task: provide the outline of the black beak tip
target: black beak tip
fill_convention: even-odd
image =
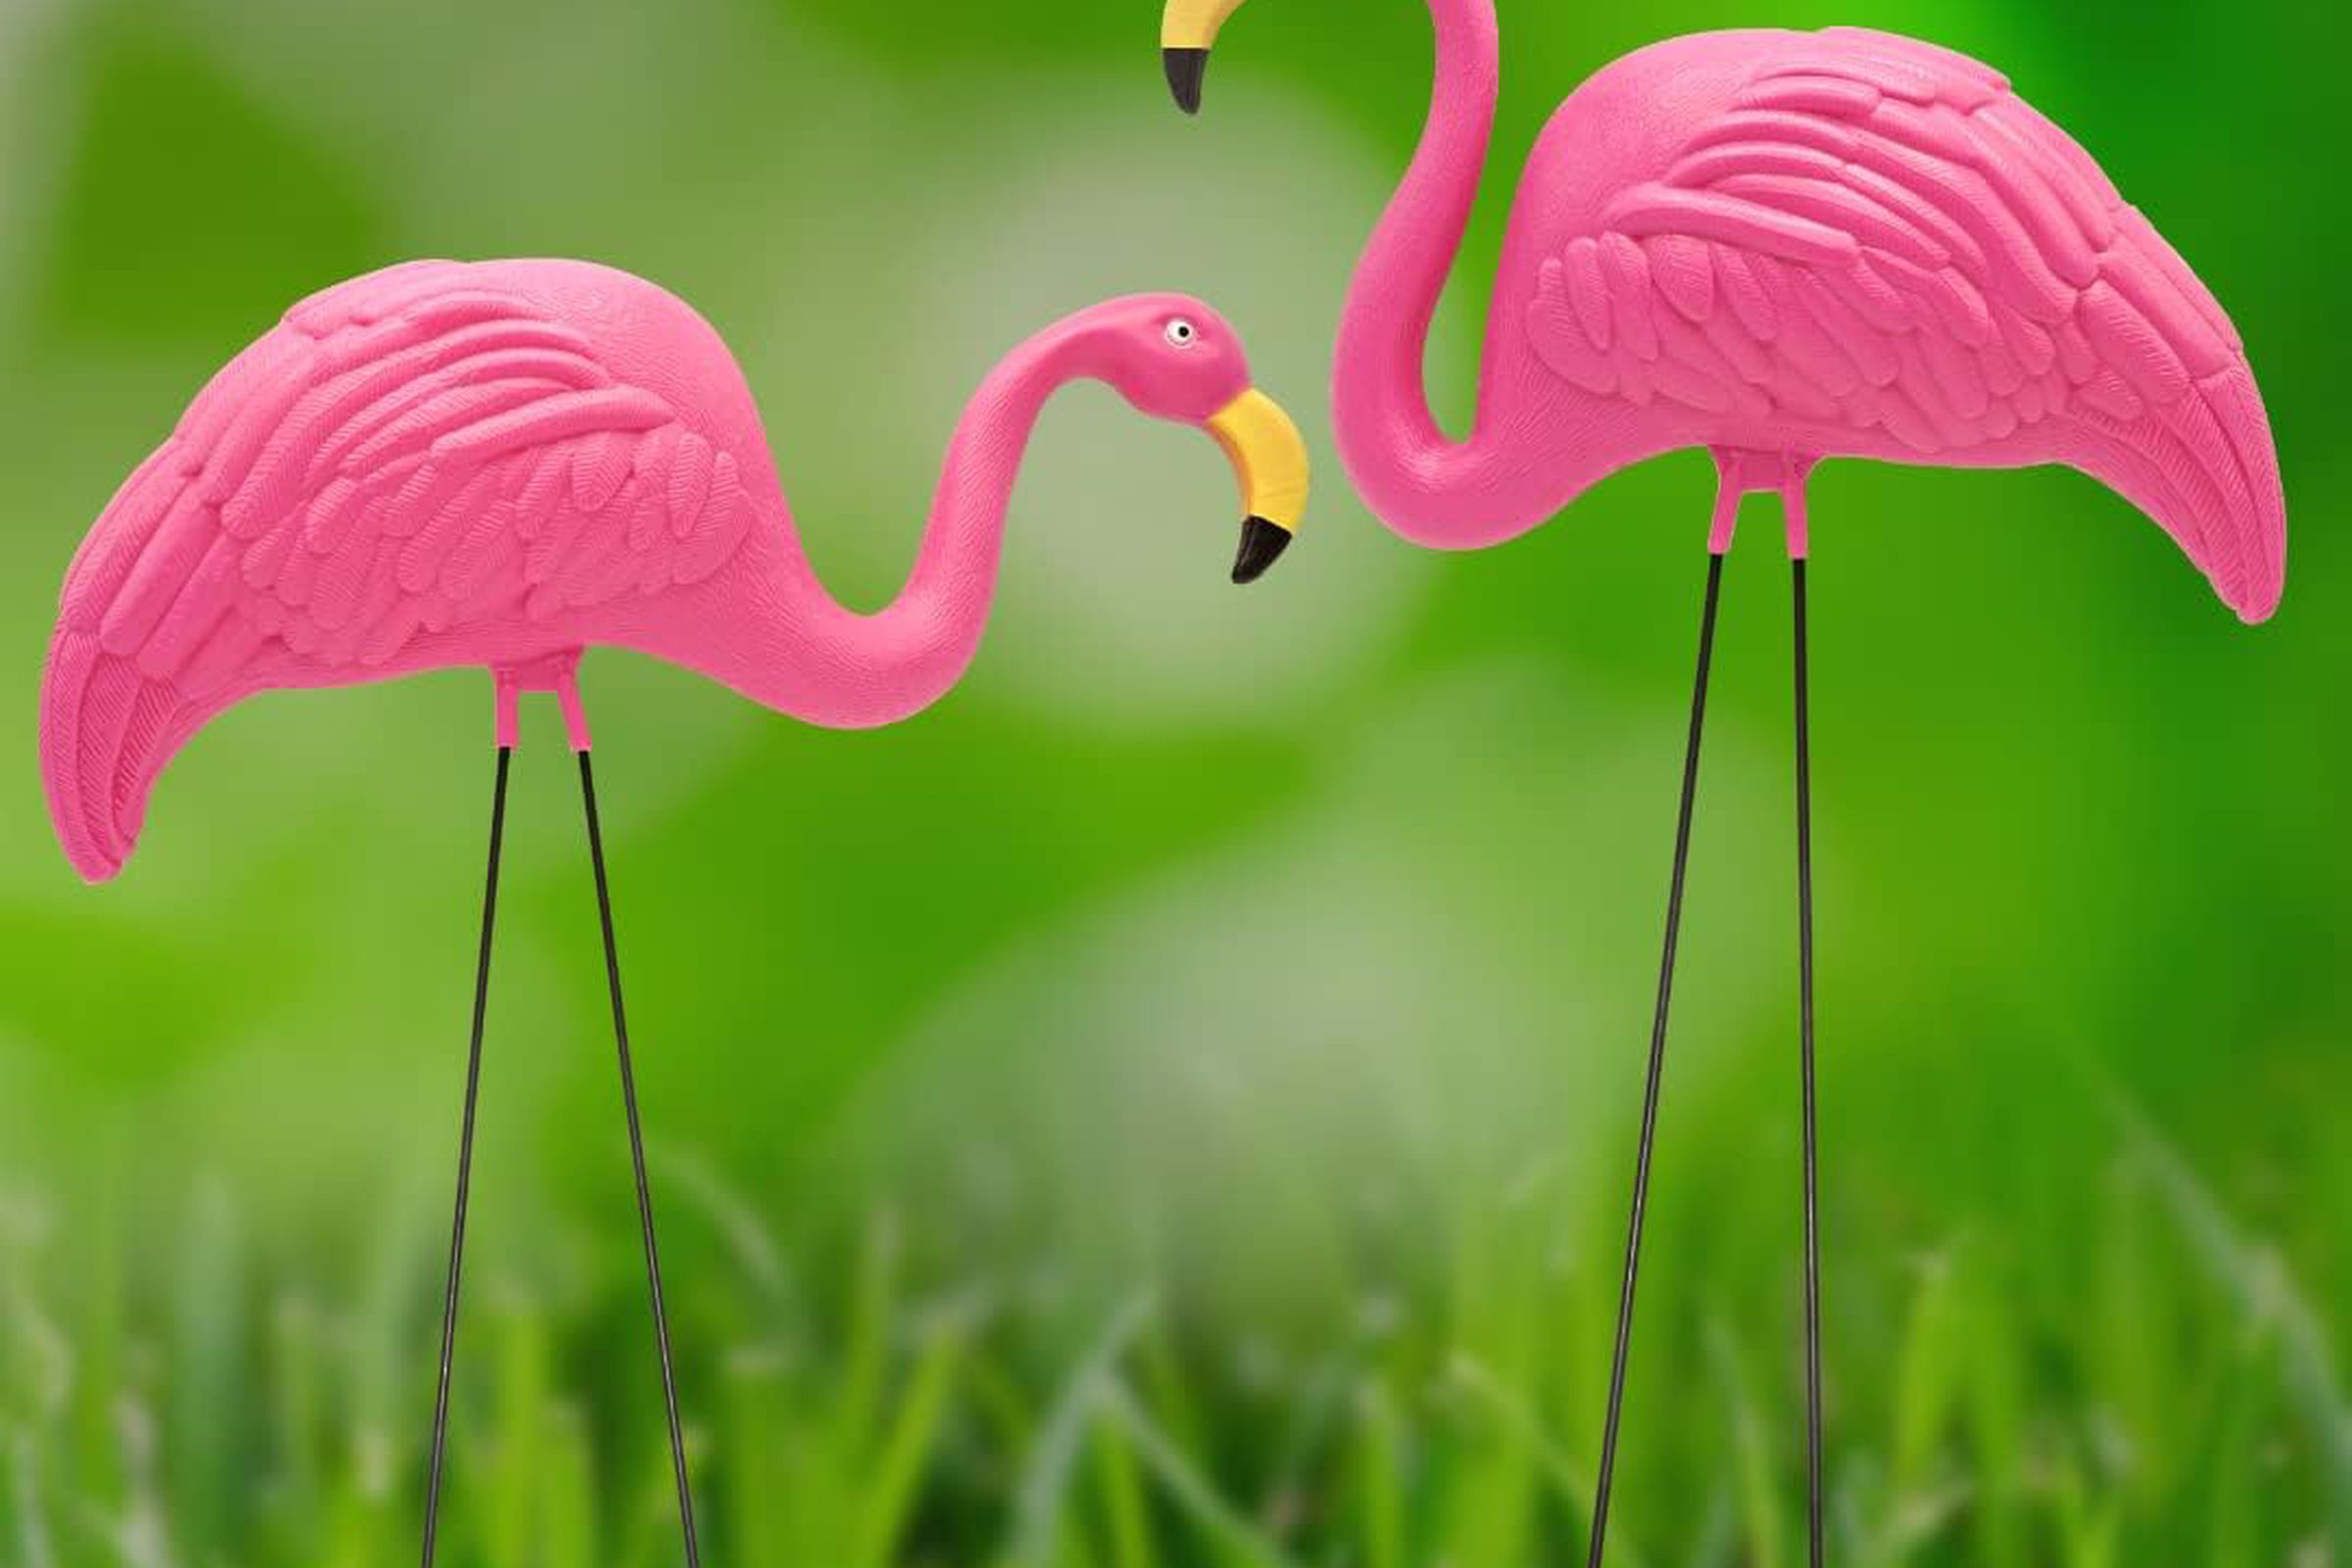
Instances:
[[[1245,521],[1240,548],[1233,569],[1232,579],[1237,586],[1253,583],[1277,562],[1291,544],[1293,537],[1291,531],[1262,517],[1252,516]]]
[[[1209,57],[1208,49],[1168,48],[1163,50],[1163,59],[1168,82],[1177,105],[1188,115],[1198,115],[1201,106],[1203,83]]]

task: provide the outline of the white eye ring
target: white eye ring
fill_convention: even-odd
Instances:
[[[1199,332],[1194,323],[1188,319],[1179,318],[1168,322],[1164,334],[1166,339],[1173,347],[1188,348],[1198,340]]]

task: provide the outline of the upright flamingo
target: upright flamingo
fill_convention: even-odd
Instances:
[[[1284,551],[1307,499],[1306,455],[1287,415],[1252,387],[1240,339],[1206,305],[1173,294],[1117,299],[1066,318],[1019,347],[986,378],[956,428],[916,565],[895,604],[871,616],[844,610],[825,592],[802,552],[750,391],[719,336],[682,302],[646,281],[585,263],[541,261],[404,266],[345,283],[302,304],[220,373],[103,513],[70,569],[42,694],[41,756],[48,800],[66,855],[90,881],[112,878],[133,850],[153,780],[201,724],[263,689],[353,684],[436,668],[485,665],[496,677],[496,780],[428,1478],[423,1561],[434,1552],[506,799],[519,696],[549,690],[560,698],[580,772],[686,1555],[699,1562],[577,663],[588,647],[615,645],[680,663],[791,715],[837,728],[882,725],[922,710],[959,679],[977,649],[994,591],[1004,517],[1033,423],[1055,389],[1082,377],[1108,382],[1142,413],[1212,432],[1237,467],[1248,512],[1234,580],[1252,581]]]
[[[1793,580],[1811,1555],[1822,1561],[1822,1460],[1805,589],[1807,474],[1825,457],[1987,467],[2064,463],[2099,478],[2154,517],[2246,622],[2270,616],[2283,587],[2285,514],[2268,417],[2239,337],[2210,292],[2083,150],[1979,62],[1928,43],[1858,29],[1720,32],[1667,40],[1608,65],[1567,99],[1537,143],[1513,208],[1490,313],[1477,417],[1465,442],[1444,434],[1422,389],[1425,340],[1483,176],[1499,85],[1498,35],[1494,0],[1429,0],[1437,40],[1435,95],[1422,142],[1359,267],[1340,329],[1333,390],[1340,451],[1371,509],[1407,539],[1446,550],[1491,546],[1533,528],[1612,470],[1659,453],[1703,444],[1719,466],[1699,654],[1589,1562],[1600,1564],[1613,1473],[1721,572],[1740,495],[1771,490],[1783,497]],[[1243,0],[1169,0],[1162,29],[1167,75],[1182,109],[1197,113],[1210,48]]]

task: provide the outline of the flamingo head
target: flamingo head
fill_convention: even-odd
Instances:
[[[1188,114],[1198,114],[1210,52],[1223,25],[1246,0],[1167,0],[1162,26],[1163,58],[1169,84],[1179,106]]]
[[[1150,295],[1115,301],[1087,314],[1093,370],[1144,415],[1207,430],[1224,450],[1239,479],[1246,518],[1233,575],[1237,584],[1254,581],[1282,555],[1298,528],[1305,507],[1309,484],[1307,452],[1298,426],[1278,404],[1254,387],[1240,336],[1218,313],[1199,300],[1180,295]]]

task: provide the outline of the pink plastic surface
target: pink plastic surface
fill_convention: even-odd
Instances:
[[[2282,591],[2286,520],[2270,422],[2238,336],[2210,292],[2081,148],[1984,66],[1936,46],[1860,29],[1716,32],[1643,48],[1601,71],[1563,104],[1532,152],[1510,221],[1486,342],[1479,413],[1469,441],[1452,442],[1427,411],[1422,346],[1485,170],[1497,87],[1498,44],[1493,0],[1431,0],[1438,45],[1435,100],[1421,148],[1363,258],[1344,316],[1334,379],[1339,446],[1367,504],[1402,535],[1440,549],[1485,547],[1536,526],[1616,468],[1690,445],[1764,458],[1725,468],[1725,490],[1780,488],[1801,506],[1801,466],[1830,455],[1976,467],[2066,463],[2100,479],[2155,518],[2246,621],[2268,618]],[[1791,515],[1791,548],[1806,548],[1802,510]],[[1729,548],[1720,508],[1710,543]]]
[[[348,684],[465,664],[497,672],[499,740],[513,741],[514,701],[526,690],[558,693],[574,747],[589,743],[572,674],[585,647],[622,646],[684,665],[782,712],[838,728],[882,725],[922,710],[956,683],[976,652],[994,592],[1004,514],[1034,420],[1054,389],[1075,378],[1102,378],[1152,416],[1200,425],[1250,387],[1246,357],[1232,328],[1200,302],[1174,295],[1119,299],[1067,318],[1023,344],[985,379],[955,432],[918,560],[897,602],[871,616],[841,608],[806,562],[751,392],[719,336],[684,304],[649,282],[584,263],[415,264],[348,282],[302,304],[218,376],[101,515],[70,570],[43,691],[40,757],[60,843],[84,877],[111,878],[133,850],[154,779],[191,735],[227,706],[264,689]],[[1198,329],[1180,348],[1165,330],[1180,316]]]

